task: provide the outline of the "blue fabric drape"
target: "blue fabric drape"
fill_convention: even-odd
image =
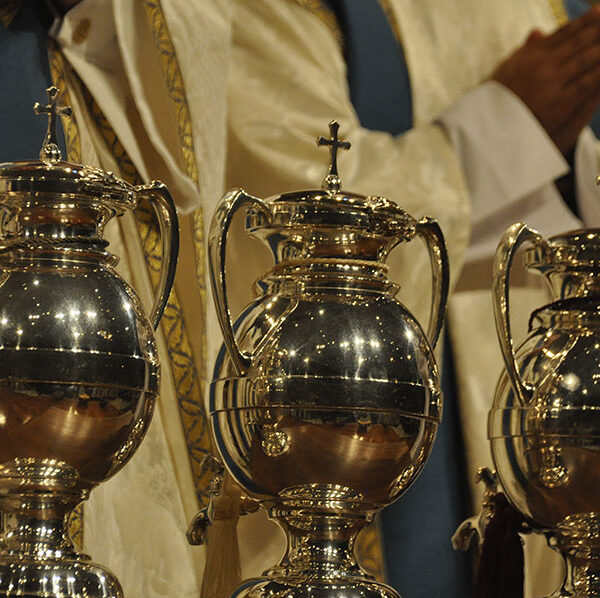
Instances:
[[[397,41],[377,0],[330,0],[330,4],[335,12],[344,35],[344,48],[351,99],[362,126],[370,130],[384,131],[396,135],[406,131],[412,127],[412,102],[409,76],[402,49]]]
[[[47,15],[41,0],[25,0],[23,6],[7,29],[0,24],[0,162],[37,159],[46,132],[47,120],[45,116],[36,116],[33,111],[33,105],[37,100],[43,104],[47,102],[46,88],[52,84],[49,68],[46,31]],[[64,155],[64,138],[59,124],[57,130],[60,144]]]

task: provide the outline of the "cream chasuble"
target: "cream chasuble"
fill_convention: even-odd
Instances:
[[[85,1],[70,11],[54,33],[59,49],[53,55],[53,75],[57,84],[68,91],[64,99],[73,105],[76,124],[67,127],[67,145],[78,151],[77,161],[99,166],[135,183],[157,178],[167,184],[179,209],[182,241],[175,286],[157,335],[161,362],[161,391],[149,432],[132,460],[118,475],[95,490],[84,510],[84,548],[94,559],[110,568],[120,580],[127,596],[151,598],[199,597],[206,549],[188,546],[185,534],[188,524],[206,499],[210,475],[202,459],[211,449],[203,402],[207,373],[207,350],[221,341],[215,318],[206,317],[206,285],[204,271],[204,211],[211,215],[213,204],[222,192],[225,139],[225,80],[227,72],[230,22],[228,2],[217,0],[196,5],[169,1],[103,0],[94,2]],[[119,271],[132,283],[147,306],[152,304],[153,290],[161,260],[158,237],[149,212],[141,205],[135,214],[120,218],[108,235],[111,250],[120,257]]]
[[[344,188],[360,193],[381,194],[395,201],[414,216],[429,215],[437,219],[444,231],[450,254],[453,279],[457,283],[469,237],[471,203],[463,175],[463,166],[450,140],[436,119],[457,100],[487,79],[497,64],[519,45],[534,27],[548,32],[567,16],[557,0],[506,0],[502,2],[459,0],[444,3],[434,0],[381,0],[405,54],[411,79],[415,129],[398,137],[361,128],[350,100],[342,49],[333,17],[321,3],[310,0],[235,0],[229,92],[227,187],[241,186],[262,198],[288,190],[317,187],[326,169],[326,158],[313,142],[333,117],[340,122],[340,135],[352,141],[352,150],[341,157],[339,166]],[[470,480],[480,465],[491,465],[486,435],[487,415],[502,362],[494,330],[490,291],[490,261],[465,270],[448,312],[456,363]],[[402,282],[399,298],[425,323],[430,294],[426,253],[414,244],[396,250],[391,257],[392,277]],[[528,545],[538,545],[527,552],[527,594],[534,597],[557,587],[562,569],[550,552],[539,537],[526,540]],[[239,299],[232,301],[234,314],[248,299],[247,286],[269,266],[249,243],[239,244],[231,263]],[[536,282],[527,280],[528,288],[514,291],[514,331],[526,332],[526,319],[533,307],[544,303],[546,296]],[[477,504],[479,489],[472,489]]]

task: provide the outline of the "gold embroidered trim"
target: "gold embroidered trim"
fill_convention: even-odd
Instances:
[[[321,0],[292,0],[292,1],[316,15],[328,27],[332,30],[340,43],[343,43],[343,35],[334,12]]]
[[[550,6],[556,20],[559,25],[563,25],[569,21],[569,18],[564,4],[564,0],[549,0]]]
[[[165,84],[175,112],[181,150],[187,174],[198,187],[199,177],[196,161],[190,112],[185,91],[185,87],[175,49],[161,5],[159,0],[145,0],[144,4],[147,16],[165,78]],[[205,502],[212,474],[206,468],[204,458],[211,450],[211,439],[206,414],[203,407],[203,392],[207,369],[206,358],[207,344],[204,324],[202,330],[202,353],[199,360],[202,371],[199,393],[193,401],[181,406],[182,420],[190,454],[195,485],[201,503]],[[206,261],[204,235],[204,222],[202,209],[198,207],[193,216],[193,236],[196,258],[196,278],[202,313],[197,315],[205,321],[206,305],[205,268]]]
[[[72,512],[67,524],[67,531],[73,543],[78,550],[82,551],[84,547],[84,503],[80,503]]]
[[[22,5],[22,0],[2,0],[2,2],[0,5],[0,23],[5,27],[9,27],[17,13],[20,9]]]
[[[175,50],[161,5],[159,0],[145,0],[145,8],[165,77],[169,96],[174,107],[178,129],[181,150],[188,176],[198,185],[199,177],[196,163],[190,112],[185,92],[185,87]],[[204,237],[204,221],[202,209],[198,207],[193,216],[195,255],[196,253],[196,276],[201,305],[206,307],[206,294],[204,265],[206,261]],[[206,340],[203,326],[203,337],[202,341],[203,353],[200,361],[206,374]]]
[[[145,0],[144,4],[164,74],[169,96],[173,104],[175,111],[182,154],[185,162],[187,174],[198,185],[198,175],[193,142],[193,136],[190,113],[185,92],[185,88],[175,50],[159,0]]]
[[[49,61],[51,76],[54,84],[61,92],[61,99],[64,105],[71,105],[70,97],[65,78],[66,62],[55,41],[49,38],[48,45]],[[76,163],[80,164],[82,160],[80,137],[75,115],[70,116],[61,116],[61,121],[63,128],[67,153],[67,160]]]

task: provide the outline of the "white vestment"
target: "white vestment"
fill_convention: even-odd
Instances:
[[[505,227],[521,219],[548,235],[581,225],[563,203],[552,182],[569,170],[568,166],[543,129],[517,97],[497,83],[484,83],[498,63],[523,41],[534,27],[548,32],[557,27],[558,3],[547,0],[506,0],[502,2],[415,0],[387,0],[383,2],[404,51],[411,79],[414,129],[398,137],[361,128],[350,100],[342,48],[329,14],[319,3],[302,0],[234,0],[232,59],[229,82],[227,187],[241,186],[261,198],[285,191],[318,187],[327,167],[327,155],[315,145],[315,136],[327,133],[326,124],[334,118],[340,123],[340,134],[352,142],[352,149],[338,158],[343,188],[360,193],[385,195],[416,217],[427,215],[437,219],[445,233],[455,284],[465,259],[468,263],[451,302],[449,317],[456,363],[470,479],[480,465],[491,465],[485,426],[494,388],[502,364],[493,323],[490,294],[491,253]],[[426,252],[414,243],[397,248],[390,258],[393,276],[401,283],[400,297],[424,324],[430,295]],[[598,166],[596,147],[588,130],[579,139],[576,155],[577,195],[587,225],[600,222],[592,190]],[[242,308],[244,289],[269,266],[263,255],[238,246],[231,262],[240,297],[236,308]],[[513,295],[514,329],[524,334],[527,314],[546,300],[543,291],[517,289]],[[538,563],[540,550],[528,554],[528,592],[538,595],[557,587],[561,567],[553,579]],[[543,558],[552,558],[545,548]]]
[[[220,341],[217,320],[204,312],[206,282],[204,278],[202,214],[208,221],[223,187],[225,140],[225,94],[230,42],[230,16],[228,0],[204,0],[200,3],[169,0],[84,0],[55,24],[52,34],[69,65],[63,74],[77,124],[82,163],[92,164],[131,178],[137,172],[141,180],[159,179],[168,185],[180,213],[181,247],[174,294],[157,335],[161,365],[161,386],[153,420],[146,438],[130,463],[113,478],[93,491],[84,513],[84,547],[94,560],[108,567],[121,581],[126,596],[150,598],[199,598],[206,549],[189,545],[184,532],[199,508],[198,494],[205,493],[209,475],[202,473],[201,457],[208,451],[209,433],[198,413],[202,412],[208,363],[205,337],[211,353]],[[130,281],[147,307],[152,306],[152,281],[144,254],[154,248],[146,246],[134,217],[129,214],[115,222],[109,232],[110,250],[121,258],[119,270]],[[195,253],[201,258],[197,281]]]

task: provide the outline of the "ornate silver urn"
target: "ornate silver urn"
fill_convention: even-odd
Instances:
[[[210,411],[216,444],[226,467],[244,491],[259,502],[287,534],[288,548],[282,561],[259,578],[246,581],[234,593],[235,598],[398,598],[396,591],[366,576],[356,561],[352,550],[357,533],[373,520],[374,514],[400,496],[418,476],[430,452],[441,416],[442,396],[433,352],[442,324],[448,292],[448,261],[442,233],[433,219],[416,220],[393,203],[381,197],[366,197],[342,191],[336,167],[336,151],[350,145],[337,139],[337,123],[332,122],[332,139],[319,138],[319,144],[331,145],[331,167],[321,189],[286,193],[262,201],[239,190],[225,194],[214,216],[209,239],[210,278],[225,343],[216,364],[210,399]],[[247,232],[270,246],[276,264],[256,284],[257,296],[234,322],[228,307],[225,261],[227,234],[234,213],[245,206]],[[433,269],[433,299],[428,334],[395,296],[398,287],[388,279],[385,258],[395,246],[421,236],[427,242]]]
[[[577,230],[546,239],[525,225],[518,223],[507,230],[498,248],[494,269],[494,304],[497,328],[506,368],[499,381],[489,420],[489,435],[495,465],[504,490],[511,502],[528,520],[533,528],[548,535],[551,545],[561,552],[566,562],[566,574],[562,588],[551,596],[584,598],[600,596],[600,413],[600,230]],[[524,243],[530,244],[524,254],[525,267],[543,274],[552,292],[552,302],[531,313],[528,337],[514,352],[510,326],[509,289],[511,263],[517,250]]]
[[[76,550],[65,525],[71,513],[94,487],[118,471],[135,452],[150,422],[159,382],[159,366],[153,329],[159,322],[172,284],[178,248],[178,232],[175,207],[167,190],[160,182],[136,188],[102,170],[61,161],[54,134],[58,89],[49,88],[50,105],[41,110],[50,112],[49,132],[38,161],[0,164],[0,510],[5,518],[0,544],[0,597],[119,598],[123,595],[115,576]],[[149,319],[133,289],[114,271],[118,258],[108,252],[103,232],[108,220],[134,208],[142,197],[150,200],[160,223],[165,260],[156,298]]]

